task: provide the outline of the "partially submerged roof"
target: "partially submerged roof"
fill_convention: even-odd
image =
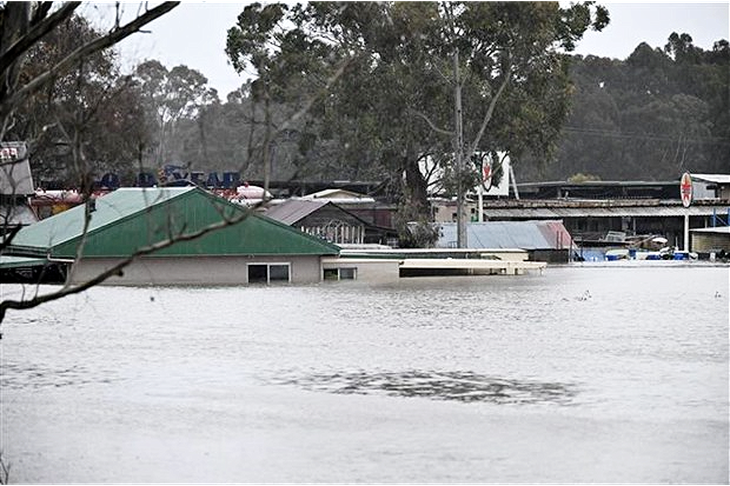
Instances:
[[[179,242],[155,252],[155,256],[288,255],[337,255],[339,247],[253,212],[197,187],[169,188],[123,188],[96,199],[86,234],[84,230],[85,205],[81,205],[22,229],[13,240],[6,254],[37,256],[49,255],[58,258],[74,258],[80,244],[84,241],[83,257],[126,257],[146,247],[174,238],[195,233],[205,228],[228,221],[233,223],[192,240]]]
[[[467,223],[467,242],[469,248],[518,248],[527,250],[546,249],[558,249],[569,248],[573,241],[561,221],[498,221],[494,222]],[[439,239],[435,246],[442,248],[449,248],[454,246],[457,240],[457,230],[456,223],[442,223]]]
[[[288,199],[281,203],[270,207],[264,214],[268,217],[288,225],[293,226],[310,216],[316,213],[326,219],[338,218],[348,219],[352,224],[356,223],[368,227],[368,223],[358,216],[330,200],[310,200],[298,198]],[[317,213],[322,210],[327,210],[320,213]]]
[[[47,260],[43,258],[36,258],[22,257],[6,256],[2,255],[0,258],[0,269],[4,270],[14,268],[23,268],[39,266],[43,266],[48,264]]]

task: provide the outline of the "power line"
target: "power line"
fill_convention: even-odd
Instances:
[[[625,133],[599,129],[583,128],[566,126],[562,130],[566,132],[594,136],[627,139],[654,141],[662,141],[677,142],[679,138],[654,134]],[[682,138],[681,141],[693,144],[701,144],[724,145],[730,146],[730,139],[719,137],[693,137],[691,138]]]

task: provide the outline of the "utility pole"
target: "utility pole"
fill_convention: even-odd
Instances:
[[[459,70],[459,53],[457,48],[454,54],[455,90],[455,155],[457,183],[457,248],[467,248],[466,216],[465,211],[465,197],[464,182],[463,137],[461,88]]]

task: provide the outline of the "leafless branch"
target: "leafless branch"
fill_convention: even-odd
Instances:
[[[421,112],[413,109],[409,109],[410,112],[420,117],[425,120],[431,129],[443,135],[453,136],[455,132],[442,129],[438,127],[432,122],[428,116]]]
[[[143,26],[167,13],[177,6],[181,2],[166,2],[146,12],[127,24],[85,45],[78,48],[57,64],[50,69],[41,74],[4,100],[0,108],[0,116],[6,116],[33,93],[52,80],[59,74],[65,71],[82,59],[94,53],[112,46],[136,32]]]
[[[9,475],[10,467],[5,461],[3,457],[2,452],[0,452],[0,485],[4,485],[9,484]]]
[[[43,37],[67,19],[71,17],[76,8],[80,6],[81,2],[68,2],[55,12],[34,25],[27,34],[23,35],[0,56],[0,73],[6,72],[12,64],[18,60],[23,55]]]
[[[509,83],[511,76],[509,66],[505,71],[504,78],[497,91],[491,100],[488,108],[479,130],[475,138],[471,144],[467,153],[464,155],[465,159],[469,160],[476,150],[483,135],[492,117],[496,104]]]
[[[7,231],[0,243],[0,255],[4,249],[9,246],[16,234],[21,230],[22,226],[18,225],[10,228],[6,221],[4,225],[4,231],[7,227]]]

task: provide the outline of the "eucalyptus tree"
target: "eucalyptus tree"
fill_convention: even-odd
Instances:
[[[250,123],[252,129],[257,122],[257,111],[261,111],[260,157],[264,178],[264,189],[268,190],[271,174],[272,152],[280,136],[288,137],[292,132],[300,129],[302,121],[318,100],[327,95],[353,59],[353,51],[316,35],[318,31],[299,5],[291,7],[282,3],[267,4],[253,3],[245,8],[239,16],[236,25],[228,30],[226,52],[234,68],[240,73],[246,73],[254,78],[250,84],[249,98],[253,102]],[[248,132],[251,144],[257,138],[254,132]]]
[[[6,137],[27,142],[33,157],[33,172],[37,182],[58,181],[68,187],[79,186],[92,175],[108,171],[122,173],[129,170],[136,159],[139,145],[143,144],[147,135],[138,91],[134,83],[120,72],[115,51],[106,50],[90,54],[65,74],[58,75],[53,83],[46,84],[33,94],[16,110],[13,124],[7,130]],[[104,35],[95,29],[82,16],[74,15],[51,32],[30,49],[20,72],[20,81],[29,80],[49,69],[79,47]],[[77,166],[77,162],[82,163],[85,167]]]
[[[201,106],[218,101],[217,93],[207,86],[208,80],[203,74],[184,65],[176,66],[169,70],[157,60],[149,60],[137,66],[134,76],[140,87],[150,123],[154,128],[153,141],[154,147],[150,147],[151,159],[146,162],[153,166],[160,166],[172,159],[179,160],[187,156],[179,147],[171,146],[171,142],[175,140],[179,124],[184,120],[193,120],[198,116]],[[197,151],[192,157],[206,155]]]
[[[673,75],[682,93],[702,101],[707,107],[707,114],[705,118],[710,131],[705,137],[695,131],[691,136],[696,142],[692,148],[693,152],[701,151],[705,157],[702,168],[687,167],[696,170],[725,172],[730,164],[730,44],[727,39],[721,39],[715,42],[711,50],[704,50],[694,45],[691,35],[672,33],[664,50],[674,61],[672,67]]]
[[[290,7],[283,4],[247,7],[238,19],[238,29],[229,32],[228,55],[243,70],[242,59],[254,68],[252,73],[270,94],[276,86],[292,93],[292,79],[312,79],[312,66],[332,65],[333,59],[352,59],[348,71],[310,115],[320,119],[309,124],[319,145],[333,140],[340,151],[332,156],[348,166],[374,165],[400,199],[403,219],[430,220],[426,183],[418,164],[427,158],[437,158],[447,165],[460,153],[467,161],[474,152],[550,150],[566,113],[569,89],[564,51],[570,51],[588,28],[600,30],[609,22],[607,10],[590,2],[562,8],[556,3],[532,2],[316,2]],[[475,171],[451,170],[467,186],[475,179]],[[461,97],[461,110],[454,105],[454,97]]]

